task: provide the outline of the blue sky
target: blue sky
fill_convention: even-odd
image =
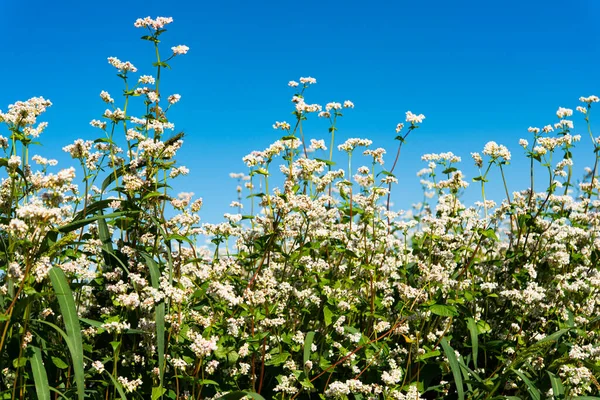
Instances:
[[[339,126],[339,143],[349,137],[371,138],[375,146],[388,148],[388,167],[395,149],[394,128],[408,110],[427,115],[422,127],[409,137],[398,167],[399,184],[394,190],[394,202],[402,208],[422,199],[416,171],[426,165],[419,158],[424,153],[451,151],[461,156],[469,178],[476,176],[469,155],[492,139],[511,148],[514,160],[507,172],[510,191],[526,188],[528,170],[518,138],[530,138],[526,128],[556,122],[555,110],[561,106],[575,109],[579,96],[600,95],[600,61],[598,23],[600,4],[595,0],[563,1],[350,1],[340,2],[132,0],[78,1],[5,0],[0,3],[0,34],[4,37],[0,109],[6,110],[7,104],[41,95],[55,103],[44,118],[50,123],[37,153],[59,159],[63,167],[71,164],[60,149],[77,138],[95,139],[98,131],[89,126],[89,120],[100,117],[105,108],[98,95],[104,89],[117,98],[123,86],[105,59],[111,55],[134,63],[142,74],[152,74],[152,46],[138,39],[143,33],[132,26],[137,17],[172,16],[175,20],[164,37],[164,50],[181,43],[190,47],[190,53],[172,61],[173,70],[165,72],[162,91],[182,94],[182,100],[170,114],[173,122],[188,135],[177,160],[191,169],[191,174],[175,183],[176,190],[194,192],[205,199],[204,221],[216,222],[235,197],[235,185],[228,173],[246,171],[241,158],[253,150],[262,150],[280,136],[271,127],[274,121],[292,120],[291,90],[286,83],[301,76],[313,76],[319,82],[307,92],[307,103],[352,100],[357,108],[346,113]],[[591,160],[591,147],[582,117],[575,116],[575,132],[583,134],[575,164],[576,177]],[[327,125],[315,117],[306,126],[308,138],[327,138]],[[465,199],[478,200],[479,188],[472,184]],[[501,194],[499,185],[490,193]]]

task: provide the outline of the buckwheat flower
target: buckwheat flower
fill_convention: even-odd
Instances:
[[[132,63],[128,62],[123,62],[118,59],[119,58],[113,57],[109,57],[108,60],[109,64],[110,64],[118,70],[124,72],[137,72],[137,69]]]
[[[398,123],[396,129],[396,133],[398,133],[403,129],[404,125],[403,123]]]
[[[547,153],[547,151],[546,147],[540,146],[535,146],[533,149],[534,154],[537,155],[543,155]]]
[[[119,381],[127,393],[131,393],[135,391],[138,387],[142,385],[142,380],[138,378],[138,379],[130,381],[126,378],[124,377],[118,376],[117,380]]]
[[[483,164],[483,160],[480,154],[476,152],[472,152],[474,153],[471,153],[471,157],[472,157],[475,163],[475,165],[479,168],[481,168]]]
[[[173,94],[168,97],[168,100],[169,104],[174,104],[180,101],[181,97],[179,94]]]
[[[326,108],[326,111],[329,111],[333,109],[336,110],[340,110],[342,107],[341,103],[333,102],[329,103],[328,103],[325,108]]]
[[[328,111],[323,111],[318,114],[318,117],[323,118],[329,118],[331,117],[331,113]]]
[[[559,123],[555,124],[555,128],[559,129],[561,128],[565,129],[566,128],[571,129],[575,128],[574,127],[573,121],[569,120],[562,119]]]
[[[312,139],[310,141],[310,149],[313,150],[321,149],[323,150],[327,150],[327,148],[324,140],[320,140]]]
[[[310,84],[316,84],[316,79],[311,77],[302,77],[299,79],[300,83],[301,83],[305,85]]]
[[[350,138],[349,138],[342,144],[338,146],[338,150],[342,150],[348,152],[352,152],[356,147],[361,146],[367,147],[371,145],[372,141],[368,139]]]
[[[511,155],[508,149],[504,145],[499,145],[493,141],[489,141],[484,147],[483,154],[490,156],[493,160],[500,158],[504,159],[506,161],[510,161]]]
[[[13,170],[19,167],[20,166],[22,161],[20,156],[13,155],[9,157],[8,163],[8,167]]]
[[[184,45],[179,45],[171,48],[173,52],[174,55],[182,55],[187,54],[188,50],[189,52],[189,47]]]
[[[372,150],[373,149],[368,149],[363,152],[364,155],[371,156],[373,157],[373,161],[378,164],[383,165],[384,163],[383,159],[383,155],[387,153],[386,152],[384,148],[379,148]]]
[[[559,108],[556,113],[556,114],[559,118],[564,119],[565,117],[569,117],[573,115],[573,111],[574,110],[561,107],[559,107]]]
[[[345,102],[344,100],[343,107],[346,108],[354,108],[354,103],[352,101],[346,100]]]
[[[346,398],[346,396],[350,394],[350,390],[347,384],[339,381],[334,381],[329,385],[327,390],[323,394],[327,397],[338,398]]]
[[[104,91],[103,90],[100,94],[101,99],[105,102],[108,103],[114,103],[114,99],[112,98],[108,92]]]
[[[189,173],[189,169],[188,168],[184,166],[179,166],[181,167],[172,168],[169,174],[170,178],[174,178],[180,175],[186,175]]]
[[[597,96],[592,95],[592,96],[585,97],[581,97],[578,99],[582,102],[590,104],[593,102],[599,102],[600,100],[600,98]]]
[[[523,148],[527,148],[529,143],[528,142],[526,139],[520,139],[519,141],[519,145],[523,147]],[[539,129],[538,130],[539,132]]]
[[[173,22],[173,17],[157,17],[156,20],[153,19],[148,16],[148,17],[142,19],[140,18],[135,21],[134,26],[138,28],[146,27],[151,28],[155,30],[162,29],[166,25]]]
[[[155,83],[155,79],[153,76],[149,75],[141,75],[138,81],[141,84],[153,84]]]
[[[582,113],[583,114],[587,114],[587,110],[586,108],[581,106],[577,106],[576,109],[577,111]]]
[[[117,110],[112,111],[108,109],[106,110],[105,111],[103,115],[107,118],[112,120],[116,122],[125,119],[125,113],[119,108],[115,109]]]
[[[101,121],[97,120],[93,119],[95,120],[90,121],[90,125],[93,127],[94,127],[102,129],[106,129],[106,122]]]
[[[290,124],[285,121],[282,122],[276,121],[274,125],[273,123],[273,129],[290,130]]]
[[[152,103],[154,103],[158,101],[159,99],[158,93],[157,93],[154,91],[149,91],[147,94],[148,100]]]
[[[32,341],[33,337],[33,336],[30,331],[27,331],[23,338],[22,345],[20,346],[24,349],[26,348],[28,344]]]
[[[206,373],[210,375],[211,375],[215,372],[217,367],[218,367],[219,363],[217,360],[212,360],[208,362],[205,368]]]
[[[409,122],[414,125],[414,124],[421,123],[425,118],[426,117],[422,114],[416,115],[411,112],[412,111],[407,111],[406,114],[406,122]]]
[[[7,138],[3,136],[0,136],[0,146],[3,150],[4,149],[8,148],[9,144],[9,142]]]
[[[553,128],[551,125],[547,125],[543,127],[542,130],[545,133],[549,133],[555,130]]]
[[[203,203],[203,199],[201,198],[199,198],[192,203],[191,208],[192,212],[198,212],[201,208]]]
[[[529,127],[528,130],[528,132],[536,134],[540,132],[540,129],[536,127]]]

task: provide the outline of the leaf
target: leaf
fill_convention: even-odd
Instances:
[[[565,390],[561,380],[556,375],[549,371],[546,372],[549,376],[551,383],[554,397],[560,399],[564,398],[565,392]]]
[[[259,394],[254,392],[241,391],[237,391],[235,392],[231,392],[225,395],[218,398],[217,400],[237,400],[241,399],[246,396],[250,396],[252,398],[256,400],[265,400],[265,398],[260,395]]]
[[[456,307],[449,305],[438,304],[434,304],[429,308],[432,313],[436,315],[447,317],[457,316],[458,314]]]
[[[163,387],[164,369],[165,364],[164,360],[165,340],[165,304],[163,300],[160,303],[156,305],[155,316],[155,321],[157,340],[157,345],[159,369],[159,375],[160,387]],[[159,289],[160,281],[160,272],[158,264],[156,262],[149,254],[142,252],[141,254],[145,260],[151,276],[151,283],[154,289]]]
[[[63,271],[59,268],[53,267],[49,270],[49,274],[53,288],[58,300],[67,335],[71,344],[69,348],[72,360],[78,397],[79,400],[84,399],[84,394],[85,386],[84,381],[83,358],[83,352],[81,332],[80,326],[73,295]]]
[[[67,364],[61,359],[57,357],[52,356],[51,359],[53,363],[57,368],[62,369],[66,369],[68,368],[68,364]]]
[[[452,373],[454,378],[459,400],[464,400],[464,390],[461,370],[455,353],[453,349],[448,342],[446,338],[442,338],[440,342],[445,354],[448,359]]]
[[[273,355],[272,355],[271,359],[265,362],[265,365],[273,365],[277,366],[283,364],[290,357],[290,353],[286,352],[285,352],[277,354]]]
[[[476,321],[472,318],[467,318],[467,326],[470,332],[473,358],[473,364],[475,369],[477,369],[478,349],[478,331]]]
[[[537,400],[541,400],[541,394],[540,392],[530,380],[520,371],[513,369],[511,370],[520,377],[527,386],[528,389],[527,389],[532,399]]]
[[[122,387],[121,383],[114,378],[108,371],[105,371],[105,374],[109,376],[113,384],[119,393],[119,396],[120,394],[122,400],[127,400],[127,398]]]
[[[442,171],[442,174],[451,174],[452,172],[456,172],[457,170],[458,169],[454,167],[450,167],[445,169]]]
[[[42,360],[41,351],[38,347],[30,346],[33,353],[29,359],[31,366],[38,400],[51,400],[50,391],[47,374]]]
[[[326,327],[327,326],[331,325],[332,321],[333,312],[325,305],[323,309],[324,319]]]
[[[76,220],[66,225],[61,226],[58,231],[62,233],[66,233],[71,232],[87,225],[97,220],[113,218],[121,216],[138,214],[140,212],[137,210],[130,210],[128,211],[122,211],[108,214],[104,215],[100,215],[88,218],[81,220]]]
[[[153,387],[152,390],[152,400],[156,400],[163,396],[167,389],[162,387]]]
[[[429,358],[438,356],[441,354],[439,350],[433,350],[435,351],[430,351],[418,356],[417,360],[420,361],[422,361]]]
[[[303,361],[303,365],[305,370],[306,375],[308,375],[308,371],[306,365],[307,363],[310,359],[311,349],[313,342],[315,334],[315,333],[316,332],[312,331],[306,334],[304,345]]]

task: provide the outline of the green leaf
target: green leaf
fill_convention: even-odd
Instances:
[[[446,338],[442,338],[440,343],[449,362],[452,373],[454,378],[459,400],[464,400],[465,397],[461,371],[460,366],[455,353],[453,349],[448,342]]]
[[[549,376],[551,383],[554,397],[559,399],[563,399],[565,394],[565,390],[561,380],[556,375],[549,371],[546,372]]]
[[[51,359],[53,363],[57,368],[62,369],[66,369],[68,368],[68,364],[67,364],[61,359],[57,357],[52,356]]]
[[[152,400],[156,400],[162,397],[167,390],[166,388],[158,387],[153,387],[152,390]]]
[[[327,326],[331,325],[332,321],[333,312],[325,305],[323,309],[324,319],[326,327]]]
[[[438,356],[441,354],[439,350],[433,350],[435,351],[430,351],[418,356],[417,360],[420,361],[422,361],[429,358]]]
[[[312,331],[306,334],[304,345],[303,360],[303,366],[305,370],[306,375],[308,375],[308,371],[306,365],[310,358],[312,344],[314,339],[315,333],[316,332]]]
[[[33,352],[29,360],[32,368],[33,376],[38,400],[51,400],[50,391],[47,374],[42,360],[41,351],[38,347],[30,346],[30,347]]]
[[[449,174],[453,172],[457,171],[457,168],[453,167],[450,167],[445,169],[441,172],[444,174]]]
[[[273,355],[272,354],[272,358],[265,362],[265,365],[272,365],[277,366],[283,364],[289,358],[291,354],[287,352],[282,352],[284,353],[280,353]]]
[[[529,393],[532,399],[537,400],[541,400],[541,394],[539,390],[535,386],[522,372],[514,369],[511,370],[520,377],[526,385]]]
[[[121,383],[114,378],[108,371],[104,371],[105,374],[109,376],[113,384],[119,393],[120,396],[122,400],[127,400],[127,398],[122,387]]]
[[[335,162],[323,159],[317,158],[315,158],[315,162],[316,161],[322,162],[329,166],[335,166],[336,164]]]
[[[53,288],[58,300],[66,331],[68,337],[71,345],[69,348],[71,355],[77,390],[78,399],[83,400],[85,393],[84,373],[83,364],[83,352],[81,332],[78,316],[73,295],[64,273],[60,268],[52,267],[49,272],[49,274]]]
[[[130,210],[128,211],[122,211],[108,214],[104,215],[100,215],[88,218],[81,220],[76,220],[66,225],[61,226],[58,231],[62,233],[66,233],[71,232],[87,225],[95,221],[102,219],[106,219],[118,217],[127,215],[131,216],[139,213],[139,210]]]
[[[478,331],[476,321],[472,318],[467,318],[467,326],[470,332],[473,358],[473,364],[475,369],[477,369],[478,349]]]
[[[217,399],[218,400],[237,400],[241,399],[246,396],[250,396],[252,398],[256,400],[265,400],[265,398],[260,395],[259,394],[254,392],[241,391],[237,391],[235,392],[231,392]]]
[[[160,387],[163,387],[164,371],[165,364],[164,360],[165,340],[165,304],[163,300],[160,303],[156,305],[155,316],[155,321],[157,341],[157,345],[159,369],[159,375]],[[155,260],[148,254],[143,252],[141,255],[145,260],[150,272],[152,287],[159,290],[160,280],[160,272],[159,267]]]
[[[456,307],[449,305],[435,304],[430,306],[430,310],[433,314],[441,316],[448,317],[457,316],[458,314]]]

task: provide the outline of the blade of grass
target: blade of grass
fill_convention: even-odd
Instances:
[[[561,380],[554,374],[549,371],[546,372],[549,376],[551,383],[553,391],[553,396],[557,399],[563,399],[565,394],[564,386],[563,385]]]
[[[265,398],[258,394],[253,392],[241,391],[235,391],[237,392],[232,392],[225,395],[217,399],[218,400],[238,400],[248,396],[256,400],[265,400]]]
[[[520,377],[526,385],[529,393],[532,399],[537,400],[541,400],[541,394],[539,390],[535,386],[522,372],[514,369],[511,370]]]
[[[440,342],[445,354],[448,359],[452,373],[454,378],[459,400],[465,400],[461,369],[457,358],[455,353],[453,349],[448,342],[446,338],[442,338]]]
[[[42,360],[41,351],[38,347],[31,346],[33,353],[30,358],[30,362],[32,369],[33,376],[38,400],[51,400],[50,391],[47,374]]]
[[[53,288],[58,300],[61,313],[65,325],[65,329],[71,345],[69,347],[72,360],[78,397],[79,400],[83,400],[85,393],[83,362],[83,350],[81,332],[78,316],[73,295],[63,271],[56,267],[51,267],[49,274]]]
[[[473,364],[475,369],[477,369],[478,347],[478,334],[477,325],[474,319],[472,318],[468,318],[467,321],[467,326],[470,332],[472,349],[473,359]]]
[[[156,305],[155,316],[155,321],[157,340],[157,345],[159,368],[159,374],[160,388],[163,388],[164,366],[165,334],[165,305],[163,300],[160,303]],[[151,256],[146,253],[141,253],[147,264],[151,277],[151,283],[154,289],[159,289],[160,281],[160,272],[159,267],[155,260]]]
[[[306,367],[307,363],[310,359],[311,349],[313,342],[315,334],[315,332],[308,332],[306,335],[304,346],[303,360],[303,364],[305,371],[306,376],[308,376],[308,368]]]

